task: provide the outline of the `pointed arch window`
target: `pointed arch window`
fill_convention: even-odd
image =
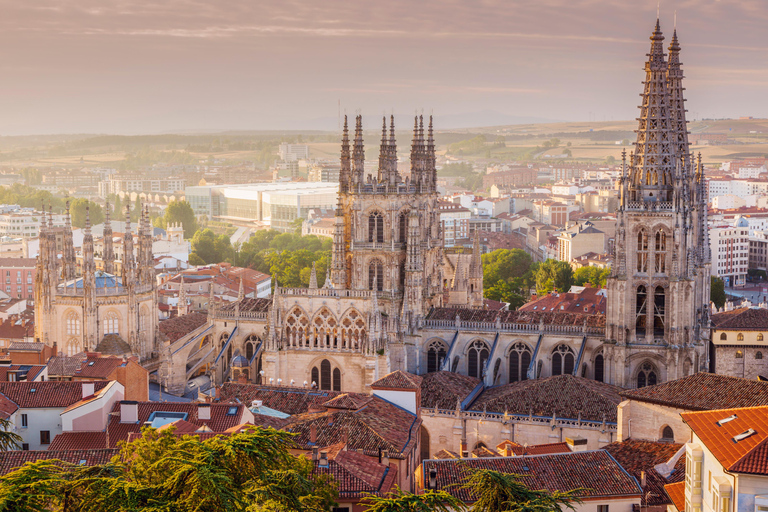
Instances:
[[[489,355],[489,351],[487,346],[483,341],[477,340],[471,344],[468,354],[468,375],[477,378],[482,378],[482,374]]]
[[[319,371],[317,367],[313,367],[311,371],[311,384],[313,388],[317,388],[319,384]]]
[[[79,316],[74,312],[69,312],[66,318],[66,334],[70,336],[75,336],[80,335],[80,323]]]
[[[335,368],[333,371],[333,391],[341,391],[341,373],[339,368]]]
[[[636,335],[638,338],[645,337],[646,333],[647,300],[647,294],[645,286],[641,285],[637,287],[636,300]]]
[[[399,216],[399,243],[407,243],[408,227],[408,212],[404,210]]]
[[[369,215],[368,234],[368,241],[382,243],[384,242],[384,220],[382,214],[376,210]]]
[[[445,346],[440,340],[433,340],[428,347],[427,360],[427,373],[438,372],[442,366],[447,353]]]
[[[369,289],[375,291],[383,291],[383,281],[384,277],[383,266],[381,260],[375,259],[370,262],[369,267]]]
[[[665,333],[665,321],[666,299],[666,292],[662,286],[656,286],[654,294],[654,337],[663,337]]]
[[[652,363],[646,361],[640,368],[637,375],[637,388],[641,388],[647,386],[652,386],[657,384],[657,371],[655,367]]]
[[[114,312],[110,312],[105,316],[104,323],[104,335],[113,334],[119,334],[119,319],[118,315]]]
[[[655,239],[655,273],[665,273],[666,269],[666,257],[667,235],[663,230],[659,230],[656,234]]]
[[[598,354],[595,359],[594,377],[596,381],[600,382],[604,382],[604,358],[602,354]]]
[[[522,342],[518,342],[513,347],[509,356],[509,383],[527,380],[527,374],[531,361],[531,352],[529,347]]]
[[[637,240],[637,272],[648,272],[648,236],[645,230],[641,229],[638,233]]]
[[[326,359],[321,362],[320,369],[320,389],[325,390],[331,390],[331,366],[330,362]]]
[[[573,350],[565,344],[562,344],[557,346],[553,352],[552,359],[552,375],[554,376],[568,374],[572,374],[574,370],[575,360]]]

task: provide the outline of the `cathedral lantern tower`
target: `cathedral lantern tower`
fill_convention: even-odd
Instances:
[[[706,199],[700,190],[700,178],[689,150],[679,55],[680,46],[675,32],[667,61],[663,46],[663,38],[658,19],[651,37],[651,47],[645,67],[645,77],[635,149],[629,155],[623,154],[614,262],[608,284],[608,299],[606,319],[606,374],[611,383],[627,387],[639,387],[682,377],[704,368],[706,344],[708,340],[709,268],[709,251],[702,247],[706,238]]]

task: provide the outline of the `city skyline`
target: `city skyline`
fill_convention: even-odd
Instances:
[[[52,133],[150,133],[191,130],[335,129],[340,102],[342,112],[377,116],[384,112],[407,115],[417,108],[446,117],[454,125],[486,119],[492,124],[511,124],[517,121],[602,121],[635,119],[638,99],[626,91],[639,91],[643,73],[641,66],[656,13],[656,2],[640,5],[590,0],[468,4],[464,2],[392,3],[381,5],[291,2],[232,5],[173,0],[161,6],[139,1],[125,3],[81,1],[65,5],[51,1],[29,5],[0,0],[5,15],[0,22],[0,52],[4,79],[0,87],[0,135]],[[683,68],[687,77],[689,118],[768,116],[761,90],[768,81],[765,40],[760,27],[768,20],[768,9],[758,0],[675,0],[660,4],[661,25],[669,45],[676,10]]]

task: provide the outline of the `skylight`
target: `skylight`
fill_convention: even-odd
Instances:
[[[238,408],[237,406],[233,406],[228,408],[227,415],[235,415],[237,412]]]
[[[172,423],[178,420],[186,420],[188,415],[184,412],[155,411],[150,416],[147,422],[151,427],[156,428]]]
[[[721,426],[733,420],[737,419],[737,414],[736,416],[735,414],[720,420],[716,422],[718,426]]]
[[[733,437],[734,442],[739,442],[757,433],[754,429],[751,428],[746,431]]]

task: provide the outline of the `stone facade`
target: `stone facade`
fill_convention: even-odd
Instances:
[[[152,249],[152,229],[147,211],[142,210],[136,250],[130,227],[130,209],[126,207],[125,255],[122,264],[124,271],[121,280],[111,272],[114,267],[110,221],[108,213],[105,226],[104,271],[97,270],[94,261],[94,246],[88,214],[79,265],[72,242],[69,209],[67,205],[62,255],[59,260],[50,213],[43,217],[35,281],[35,340],[50,346],[56,344],[63,353],[71,355],[84,351],[94,351],[114,355],[135,354],[143,361],[156,355],[156,335],[158,331],[158,304]]]
[[[709,319],[710,259],[707,229],[707,199],[701,157],[695,165],[688,144],[678,40],[675,32],[666,60],[662,44],[663,38],[658,22],[652,36],[635,150],[628,156],[623,155],[614,265],[607,284],[608,292],[606,343],[606,360],[611,362],[607,370],[609,382],[626,387],[638,387],[681,377],[706,368],[705,347],[709,337]]]

